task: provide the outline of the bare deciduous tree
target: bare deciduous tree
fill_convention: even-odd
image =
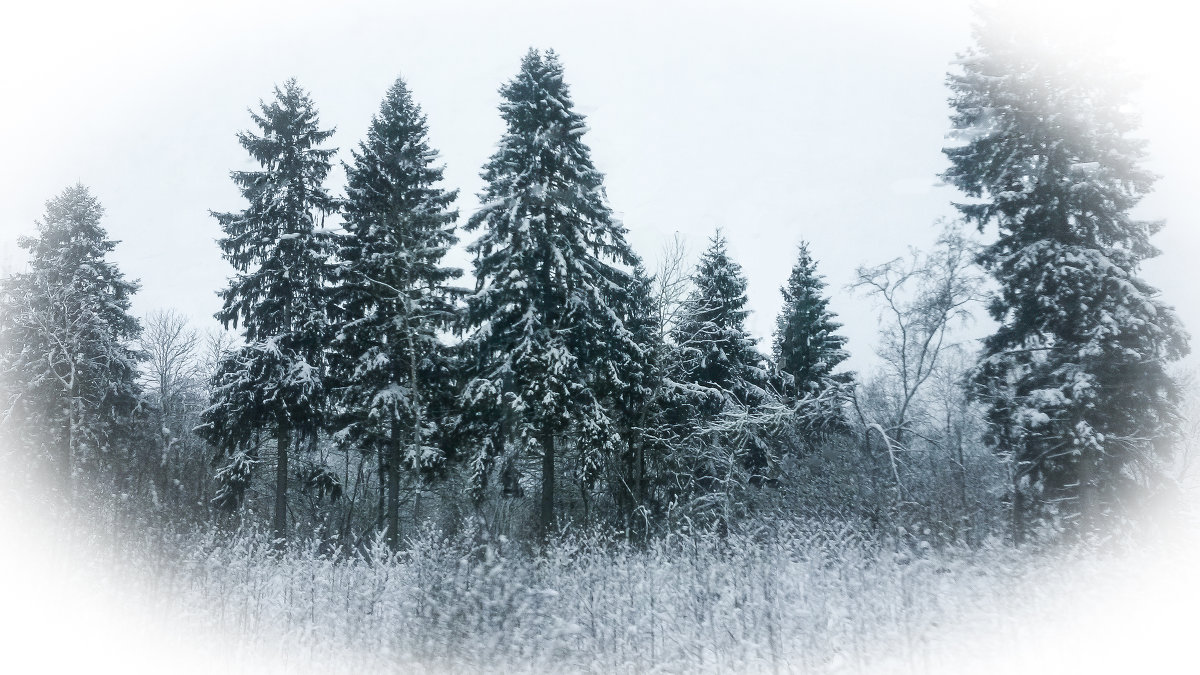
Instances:
[[[933,252],[927,254],[913,249],[908,259],[898,258],[876,266],[858,268],[852,289],[863,291],[880,304],[881,343],[878,352],[882,362],[882,373],[866,392],[855,391],[851,399],[863,431],[863,451],[873,468],[875,464],[871,441],[873,435],[883,442],[887,464],[898,502],[906,492],[901,477],[901,454],[913,437],[922,435],[918,425],[929,412],[920,403],[921,394],[944,360],[953,328],[970,320],[970,305],[979,299],[981,279],[973,267],[974,246],[955,225],[947,225],[943,231]]]
[[[913,250],[907,260],[898,258],[876,266],[858,268],[852,288],[867,293],[881,305],[881,343],[878,352],[888,377],[893,408],[884,428],[892,444],[903,448],[905,436],[910,430],[912,410],[922,388],[936,371],[947,348],[952,329],[971,319],[970,305],[979,299],[980,277],[973,267],[974,246],[956,226],[947,226],[938,240],[936,249],[929,255]]]
[[[1195,469],[1196,461],[1200,454],[1200,375],[1194,370],[1184,370],[1175,375],[1183,401],[1180,406],[1179,439],[1175,471],[1176,478],[1185,489],[1195,489],[1197,481]]]
[[[190,396],[197,391],[202,375],[199,359],[200,336],[188,323],[186,317],[174,310],[157,310],[144,317],[140,346],[146,358],[143,385],[156,404],[156,436],[159,442],[158,455],[155,459],[154,484],[156,497],[179,491],[170,489],[170,480],[179,470],[181,462],[181,442],[192,433],[185,415]]]
[[[185,388],[190,387],[201,374],[199,358],[200,336],[188,323],[186,317],[174,310],[158,310],[144,317],[140,345],[147,358],[144,385],[147,391],[155,395],[163,419],[170,415]]]
[[[682,237],[676,232],[670,241],[664,244],[660,253],[660,259],[654,279],[653,293],[658,316],[657,324],[660,330],[659,341],[665,341],[677,324],[691,289],[690,267],[689,260],[691,256]]]

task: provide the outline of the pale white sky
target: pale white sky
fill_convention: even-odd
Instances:
[[[652,269],[663,244],[677,231],[699,252],[715,227],[722,227],[749,278],[752,330],[767,345],[798,241],[809,239],[850,340],[854,368],[869,365],[875,343],[876,311],[844,289],[858,264],[882,262],[935,239],[937,217],[951,216],[955,190],[936,186],[949,124],[944,77],[954,54],[970,45],[970,8],[966,2],[818,2],[773,3],[637,2],[428,2],[422,3],[198,2],[176,10],[137,3],[30,3],[7,11],[0,43],[0,117],[6,161],[0,164],[0,267],[22,267],[15,236],[33,231],[46,199],[77,180],[89,186],[107,208],[106,229],[122,242],[113,256],[127,275],[143,282],[134,311],[174,307],[208,329],[230,270],[215,243],[220,231],[207,210],[237,210],[244,205],[227,174],[233,169],[254,168],[234,133],[251,125],[246,110],[291,75],[311,92],[342,156],[360,140],[388,85],[402,74],[429,116],[432,144],[442,152],[448,187],[461,187],[463,218],[475,209],[480,170],[501,134],[497,88],[514,74],[528,46],[558,50],[578,108],[589,117],[588,142],[633,245]],[[1139,215],[1168,220],[1156,243],[1166,252],[1144,270],[1193,331],[1200,332],[1200,312],[1189,269],[1200,254],[1195,74],[1198,57],[1189,15],[1172,4],[1034,3],[1028,17],[1106,42],[1147,80],[1137,97],[1150,147],[1149,167],[1163,176]],[[327,185],[340,194],[340,170]]]

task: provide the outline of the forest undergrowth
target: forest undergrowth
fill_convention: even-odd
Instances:
[[[933,546],[908,533],[880,536],[845,524],[777,520],[723,534],[697,528],[636,544],[613,536],[564,534],[532,551],[469,526],[451,537],[429,529],[414,534],[403,549],[393,553],[382,539],[363,552],[324,550],[315,542],[277,551],[266,533],[208,531],[175,534],[118,525],[101,509],[90,512],[91,528],[59,521],[57,536],[44,536],[64,574],[84,583],[119,620],[122,612],[169,636],[157,643],[207,651],[202,672],[221,662],[239,672],[592,672],[953,672],[968,662],[975,672],[987,665],[1048,667],[1036,646],[1053,647],[1056,659],[1072,654],[1062,635],[1089,617],[1107,631],[1135,616],[1114,606],[1122,592],[1149,611],[1156,596],[1148,585],[1177,577],[1157,601],[1177,600],[1186,579],[1184,539],[1174,530],[1146,537],[1137,545],[1089,542],[1012,546],[996,538],[975,547]]]

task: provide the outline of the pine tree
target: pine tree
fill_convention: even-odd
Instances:
[[[463,292],[449,285],[462,271],[441,264],[446,252],[456,241],[453,224],[459,214],[449,208],[458,193],[437,188],[444,170],[435,164],[438,155],[428,144],[426,118],[400,78],[390,88],[347,172],[347,198],[344,204],[345,235],[338,254],[342,262],[336,296],[342,326],[332,345],[340,381],[335,395],[340,411],[336,425],[343,440],[376,453],[386,467],[388,537],[394,546],[398,540],[399,478],[403,469],[423,473],[440,466],[446,457],[436,438],[446,421],[439,419],[439,401],[446,401],[452,379],[450,356],[437,332],[450,328],[456,317],[455,298]]]
[[[610,360],[617,376],[604,379],[603,398],[611,403],[624,445],[615,459],[616,475],[609,479],[610,487],[627,531],[632,524],[634,509],[648,505],[652,465],[664,449],[656,430],[663,419],[662,397],[664,386],[664,358],[666,346],[661,337],[660,316],[653,295],[653,279],[647,275],[641,261],[634,264],[631,283],[614,301],[630,339],[614,342]]]
[[[975,378],[988,409],[991,445],[1014,460],[1014,539],[1022,538],[1023,500],[1030,495],[1040,507],[1055,503],[1070,524],[1094,519],[1118,506],[1133,478],[1141,482],[1155,474],[1175,415],[1177,391],[1164,365],[1187,352],[1186,337],[1175,314],[1138,275],[1140,262],[1157,254],[1149,239],[1162,224],[1134,219],[1129,212],[1151,188],[1154,177],[1141,166],[1145,144],[1128,136],[1137,127],[1118,76],[1111,70],[1091,70],[1074,55],[1048,58],[1011,26],[992,16],[976,30],[976,45],[961,58],[962,71],[949,76],[954,128],[964,143],[945,150],[952,164],[945,177],[975,201],[957,205],[964,218],[982,229],[995,224],[999,236],[978,257],[999,287],[988,308],[1000,327],[986,340]]]
[[[216,316],[226,326],[243,327],[247,346],[228,357],[215,378],[216,395],[199,431],[230,455],[230,463],[218,474],[223,484],[217,503],[229,506],[238,503],[252,467],[259,461],[253,431],[263,427],[270,428],[277,446],[273,532],[278,541],[286,538],[289,452],[293,442],[312,437],[324,422],[324,349],[330,333],[326,310],[333,238],[323,227],[324,216],[335,210],[335,201],[322,187],[335,150],[319,148],[334,132],[320,129],[314,104],[293,78],[275,90],[275,101],[260,104],[261,114],[250,113],[262,133],[240,132],[239,142],[262,167],[261,171],[236,171],[231,174],[249,205],[237,213],[213,213],[227,235],[218,242],[237,274],[221,294],[225,303]]]
[[[768,439],[752,421],[754,414],[778,400],[772,369],[756,346],[756,341],[745,328],[747,283],[740,265],[729,257],[726,239],[719,232],[713,236],[692,277],[693,289],[687,299],[671,336],[673,345],[667,372],[674,387],[666,402],[679,438],[676,443],[677,463],[692,467],[681,471],[706,484],[743,468],[760,479],[772,456]]]
[[[693,386],[706,395],[710,412],[715,412],[727,403],[745,407],[759,404],[770,397],[769,385],[770,373],[764,358],[757,349],[756,341],[744,327],[748,315],[746,294],[747,284],[740,265],[729,257],[726,240],[719,232],[710,239],[710,245],[701,258],[693,275],[693,289],[685,303],[681,317],[672,334],[677,360],[677,380]]]
[[[781,290],[784,300],[784,305],[778,317],[774,343],[775,360],[780,371],[791,378],[790,390],[800,395],[815,393],[828,386],[833,378],[832,371],[849,356],[844,347],[847,339],[835,333],[842,325],[834,320],[836,316],[828,307],[829,299],[823,295],[826,284],[816,270],[816,262],[809,253],[807,241],[799,245],[798,259],[785,286]]]
[[[542,454],[541,525],[545,533],[553,525],[556,439],[570,430],[579,451],[580,479],[586,486],[598,475],[602,457],[620,447],[617,429],[602,393],[606,380],[620,378],[617,354],[635,351],[621,346],[633,340],[621,319],[620,304],[633,279],[625,267],[635,262],[624,233],[607,204],[601,178],[581,137],[586,130],[583,116],[575,112],[559,61],[553,50],[543,54],[529,50],[516,77],[500,89],[504,100],[499,109],[508,129],[482,175],[488,185],[480,197],[484,205],[468,222],[467,230],[484,230],[468,250],[475,255],[476,291],[468,297],[468,322],[474,329],[465,346],[476,374],[463,395],[467,416],[490,424],[491,438],[514,432],[524,445],[539,446]],[[474,462],[474,485],[479,486],[493,456],[503,451],[490,439]],[[501,411],[487,416],[480,410]]]
[[[38,225],[38,236],[22,238],[18,243],[30,253],[29,270],[4,280],[0,300],[0,363],[3,374],[4,424],[12,442],[33,447],[37,453],[49,448],[47,459],[59,475],[66,495],[73,494],[74,475],[84,470],[107,469],[119,473],[142,401],[136,380],[139,357],[133,344],[140,332],[139,322],[127,312],[139,284],[128,280],[107,257],[116,244],[99,224],[105,211],[88,189],[79,183],[47,202],[45,215]]]

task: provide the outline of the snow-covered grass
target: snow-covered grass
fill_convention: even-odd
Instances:
[[[1124,645],[1132,638],[1106,601],[1118,595],[1141,603],[1136,628],[1144,633],[1156,605],[1193,596],[1180,593],[1196,559],[1176,557],[1169,567],[1157,566],[1155,555],[1126,547],[1124,552],[1077,546],[1013,548],[997,540],[972,548],[937,549],[913,538],[871,535],[842,524],[773,522],[752,532],[675,534],[640,545],[594,535],[564,536],[537,553],[478,533],[444,537],[428,530],[413,537],[405,550],[392,555],[381,542],[363,558],[300,545],[280,554],[262,535],[209,533],[167,536],[129,527],[110,540],[76,534],[74,543],[54,532],[53,579],[68,569],[91,569],[74,575],[104,590],[99,604],[118,618],[136,613],[142,628],[119,628],[131,644],[113,663],[129,664],[128,649],[168,646],[168,654],[145,670],[189,665],[202,672],[410,672],[681,673],[704,672],[976,672],[1002,658],[1000,671],[1045,672],[1051,662],[1039,650],[1059,650],[1067,665],[1079,665],[1061,632],[1084,619],[1101,622],[1079,653]],[[33,599],[54,631],[67,611],[37,588]],[[181,661],[180,648],[202,650],[208,644],[208,656]],[[1155,579],[1169,584],[1150,593]]]
[[[271,654],[295,666],[325,664],[350,672],[426,669],[436,672],[874,672],[885,663],[892,670],[922,672],[946,657],[936,637],[943,627],[972,625],[978,634],[1007,631],[1013,614],[1036,604],[1038,593],[1068,580],[1071,554],[1015,550],[996,541],[976,550],[943,550],[875,541],[846,528],[806,524],[722,537],[707,532],[672,536],[641,547],[595,537],[564,537],[536,556],[518,552],[506,542],[418,535],[407,550],[391,556],[381,544],[372,551],[374,561],[320,553],[314,546],[277,554],[262,537],[190,539],[139,576],[155,574],[153,611],[170,620],[185,616],[196,629],[221,630],[242,652]]]

